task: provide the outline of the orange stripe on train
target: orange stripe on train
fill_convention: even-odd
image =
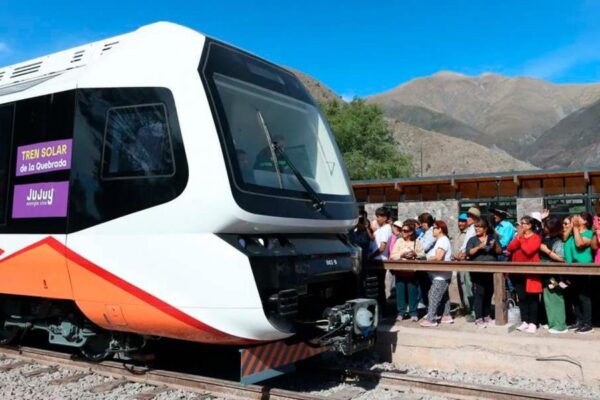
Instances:
[[[240,344],[254,342],[232,336],[206,325],[137,287],[110,273],[74,252],[52,237],[47,237],[0,260],[0,293],[57,299],[73,300],[85,315],[92,321],[103,328],[108,329],[211,343]]]

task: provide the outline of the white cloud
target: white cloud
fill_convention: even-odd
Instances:
[[[531,60],[524,65],[521,72],[522,75],[545,79],[554,79],[559,78],[575,67],[586,64],[595,63],[600,63],[600,47],[597,45],[600,40],[600,32],[596,32],[581,37],[580,39],[571,44],[558,49]]]

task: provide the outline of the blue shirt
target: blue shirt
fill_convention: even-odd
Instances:
[[[515,235],[515,228],[509,221],[503,220],[496,226],[496,232],[498,236],[499,242],[503,251],[504,251],[510,242],[511,242]]]

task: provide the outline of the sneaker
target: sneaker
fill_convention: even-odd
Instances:
[[[423,327],[435,327],[439,324],[437,322],[428,320],[428,319],[425,318],[419,322],[419,325]]]
[[[575,331],[576,334],[588,334],[592,332],[593,332],[593,328],[589,325],[584,325],[582,326],[576,330]]]
[[[418,316],[411,316],[410,319],[412,322],[418,322]]]
[[[570,331],[575,331],[577,330],[582,326],[578,323],[574,323],[576,324],[569,325],[567,329]]]
[[[495,320],[488,316],[483,319],[486,324],[495,324]]]
[[[485,328],[487,327],[487,323],[482,319],[478,319],[475,321],[475,325],[479,328]]]
[[[445,316],[444,315],[441,319],[441,323],[444,324],[453,324],[454,322],[453,317],[449,315]]]
[[[402,322],[404,318],[403,317],[402,315],[398,315],[396,318],[396,322]]]
[[[521,331],[525,331],[529,326],[530,325],[526,322],[523,322],[520,326],[516,328],[517,330]]]
[[[564,334],[569,332],[568,329],[560,330],[553,328],[551,328],[547,331],[551,334]]]
[[[537,329],[536,325],[531,323],[532,324],[528,324],[528,326],[524,331],[524,332],[529,333],[536,333]]]
[[[549,328],[550,327],[546,324],[542,325],[541,325],[540,329],[541,328],[545,330],[548,330]]]

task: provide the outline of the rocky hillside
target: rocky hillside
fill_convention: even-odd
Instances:
[[[524,149],[523,154],[534,163],[544,168],[587,166],[600,166],[600,100],[593,104],[577,111],[563,119],[555,126],[542,134],[535,142]]]
[[[426,130],[398,121],[387,119],[393,135],[397,142],[399,152],[411,155],[416,176],[425,176],[432,176],[476,173],[532,170],[537,168],[530,164],[516,159],[500,149],[491,149],[470,141],[452,137],[439,133]],[[423,156],[423,162],[421,167],[421,147]]]
[[[415,175],[419,176],[421,171],[420,154],[421,143],[424,143],[423,156],[423,176],[432,176],[518,170],[525,170],[536,169],[533,165],[515,158],[482,139],[483,133],[462,122],[447,115],[422,106],[394,104],[394,112],[401,118],[390,118],[386,119],[395,138],[398,143],[398,152],[412,156]],[[296,70],[290,69],[303,83],[308,89],[313,97],[319,101],[329,101],[335,99],[342,101],[338,95],[325,85],[314,78]]]
[[[509,78],[494,74],[486,74],[476,77],[468,77],[454,73],[442,72],[429,77],[412,80],[385,93],[369,97],[367,101],[381,105],[389,117],[410,122],[405,113],[394,113],[404,106],[418,106],[432,111],[433,120],[421,122],[419,126],[431,129],[457,137],[467,138],[474,134],[469,129],[456,133],[456,121],[484,134],[475,139],[479,143],[504,149],[513,156],[519,156],[522,146],[534,142],[541,134],[555,125],[563,118],[581,108],[587,106],[600,99],[600,84],[580,85],[558,85],[531,78]],[[451,118],[448,126],[439,126],[438,114],[443,114]]]
[[[337,99],[341,101],[341,97],[334,92],[328,87],[321,82],[314,78],[310,76],[299,71],[295,70],[291,68],[286,68],[290,71],[297,76],[300,80],[307,88],[315,100],[319,102],[327,102],[332,100]]]

